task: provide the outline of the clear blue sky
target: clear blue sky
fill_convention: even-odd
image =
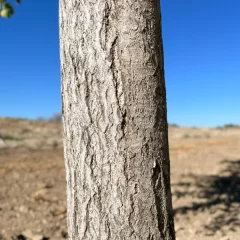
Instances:
[[[167,91],[168,117],[169,123],[176,123],[183,126],[215,126],[230,123],[240,124],[240,112],[239,108],[240,96],[240,0],[181,0],[161,0],[165,61],[165,72]],[[40,116],[47,117],[61,110],[59,52],[58,19],[58,0],[44,0],[40,1],[22,0],[22,4],[15,7],[16,13],[11,20],[0,19],[0,107],[0,116],[18,117],[34,119]]]

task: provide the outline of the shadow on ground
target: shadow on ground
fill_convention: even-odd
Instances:
[[[211,217],[211,222],[204,226],[205,230],[213,233],[224,228],[224,227],[232,230],[233,231],[240,227],[240,215],[239,211],[240,207],[240,160],[231,161],[229,160],[225,160],[221,162],[222,166],[222,171],[220,171],[218,175],[187,175],[183,176],[183,181],[173,185],[173,194],[175,198],[191,197],[193,200],[191,206],[185,206],[173,209],[175,214],[186,214],[190,212],[196,213],[199,212],[207,212]]]

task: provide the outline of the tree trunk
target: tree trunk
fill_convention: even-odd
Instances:
[[[175,239],[170,186],[170,176],[166,100],[164,77],[162,40],[161,33],[160,5],[158,0],[60,0],[60,42],[62,86],[62,107],[64,131],[64,149],[67,185],[68,231],[70,240],[171,240]]]

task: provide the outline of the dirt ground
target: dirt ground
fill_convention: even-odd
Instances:
[[[62,131],[60,123],[36,122],[17,119],[0,119],[0,240],[56,240],[67,239],[65,189],[65,175],[61,135]],[[230,128],[214,129],[169,127],[169,135],[171,166],[171,175],[176,236],[178,240],[240,240],[240,234],[240,128]]]

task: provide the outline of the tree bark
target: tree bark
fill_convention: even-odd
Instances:
[[[62,107],[64,131],[64,150],[67,186],[68,230],[70,240],[175,240],[170,183],[170,169],[168,143],[168,132],[161,29],[160,4],[158,0],[60,0],[60,39],[62,90]]]

